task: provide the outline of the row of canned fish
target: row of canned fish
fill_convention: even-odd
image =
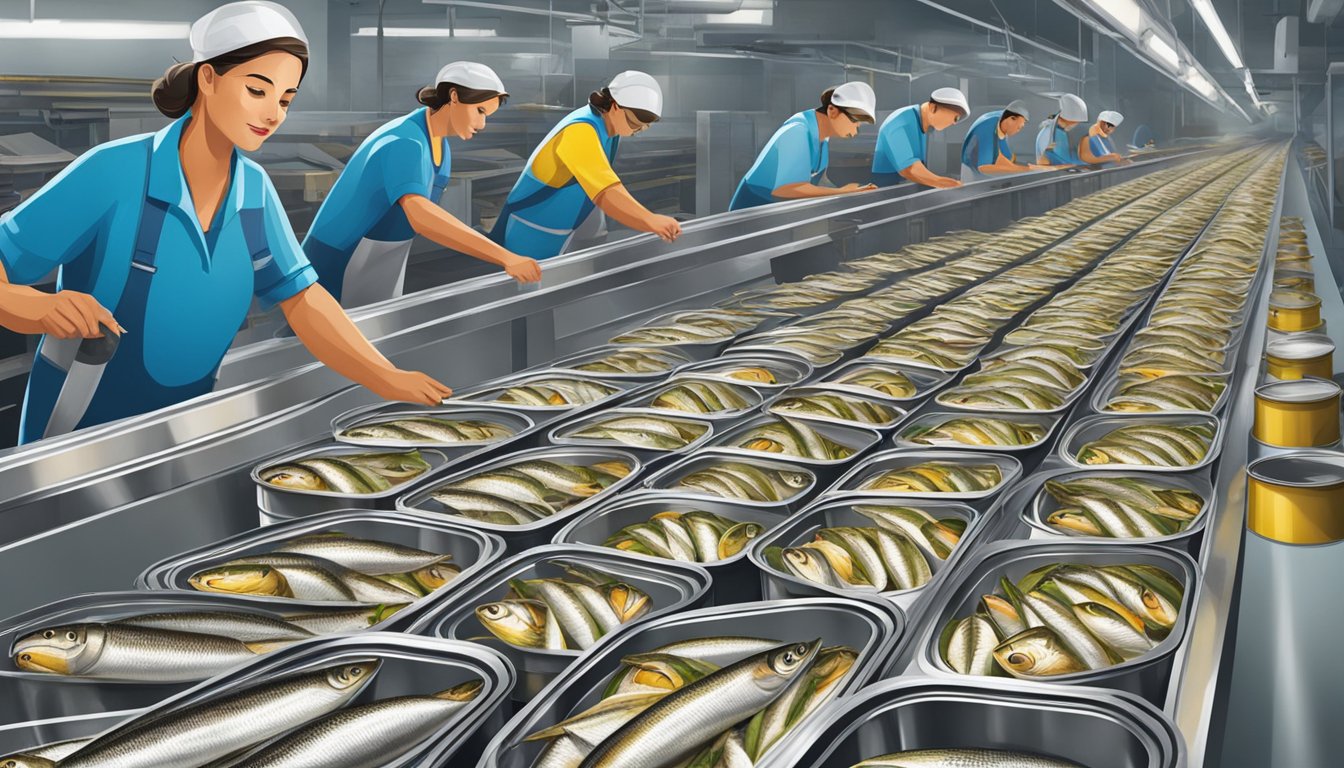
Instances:
[[[605,598],[607,607],[614,610],[615,605],[612,601],[614,595],[624,595],[623,605],[632,611],[631,619],[639,619],[641,623],[632,626],[624,633],[612,633],[614,637],[632,637],[638,633],[643,633],[646,628],[652,628],[659,619],[656,614],[665,611],[676,611],[695,604],[702,599],[705,591],[709,589],[708,579],[701,580],[699,590],[701,596],[695,596],[697,589],[694,585],[687,587],[683,583],[681,592],[669,586],[667,593],[662,593],[655,587],[629,583],[638,581],[636,572],[623,571],[617,566],[618,573],[609,573],[602,568],[613,568],[612,563],[601,563],[602,567],[590,568],[574,561],[577,558],[558,556],[559,564],[544,561],[527,566],[536,568],[541,572],[521,573],[515,574],[503,579],[508,591],[501,593],[497,592],[504,587],[496,583],[496,593],[489,596],[496,598],[495,603],[508,601],[541,603],[554,615],[556,611],[544,595],[532,590],[544,590],[546,584],[565,581],[559,577],[559,573],[572,575],[576,573],[585,574],[584,579],[591,583],[586,584],[594,593]],[[756,501],[756,504],[747,503],[743,506],[765,510],[772,506],[771,497],[782,500],[787,508],[797,508],[818,485],[817,474],[806,467],[801,467],[793,464],[752,459],[745,456],[732,456],[719,459],[716,466],[714,457],[710,458],[711,465],[699,471],[708,475],[695,483],[681,485],[680,489],[684,491],[688,489],[702,491],[707,488],[720,489],[727,488],[746,495],[746,499],[732,499],[729,503],[738,503]],[[574,515],[581,513],[584,505],[591,505],[592,514],[582,514],[581,519],[598,518],[597,512],[603,511],[603,506],[595,500],[604,494],[620,492],[622,481],[633,482],[637,477],[640,461],[629,454],[612,456],[617,452],[596,452],[602,461],[592,461],[586,464],[581,461],[568,465],[564,462],[556,462],[545,459],[540,460],[558,466],[549,466],[531,467],[539,472],[546,473],[543,478],[523,472],[543,488],[541,502],[548,505],[563,503],[562,513]],[[219,561],[219,566],[262,566],[280,569],[288,569],[290,573],[300,577],[294,580],[310,588],[315,585],[322,586],[323,580],[319,578],[313,579],[320,574],[307,573],[305,569],[312,570],[313,562],[302,558],[326,559],[321,556],[322,552],[330,553],[341,547],[332,544],[348,544],[358,542],[379,541],[375,539],[360,539],[358,533],[343,529],[339,530],[325,526],[320,529],[306,532],[273,530],[277,538],[263,544],[282,544],[284,546],[252,547],[250,543],[241,547],[221,547],[218,552],[212,553]],[[442,582],[450,582],[461,585],[464,590],[474,584],[482,584],[487,580],[483,578],[472,579],[467,569],[480,563],[480,553],[491,545],[487,534],[477,534],[486,543],[480,547],[477,562],[470,562],[468,557],[461,558],[450,568],[441,556],[445,546],[430,546],[418,540],[416,543],[425,548],[419,551],[440,556],[427,565],[419,562],[400,562],[397,567],[406,565],[408,569],[390,573],[370,573],[349,567],[355,562],[341,566],[368,579],[373,579],[389,586],[404,590],[408,596],[420,591],[419,598],[426,603],[431,603],[440,595],[434,594],[443,586]],[[920,471],[914,470],[909,462],[868,474],[882,477],[879,483],[892,482],[897,483],[890,489],[897,494],[918,492],[920,484],[931,481],[935,487],[933,493],[949,493],[948,488],[936,488],[939,481],[956,486],[969,483],[973,486],[978,483],[984,488],[969,488],[969,492],[985,492],[988,495],[1008,484],[1012,478],[1004,477],[1004,467],[1011,469],[1011,457],[1006,457],[1010,462],[1000,463],[996,460],[991,460],[987,466],[992,466],[998,477],[991,478],[986,474],[987,470],[975,471],[969,469],[941,466],[942,462],[916,461],[912,465]],[[312,466],[311,460],[307,466],[298,460],[292,461],[293,469],[302,469],[319,478],[323,478],[323,472],[340,471],[341,482],[348,480],[347,474],[354,476],[374,490],[373,496],[391,489],[410,478],[434,470],[433,461],[424,461],[424,456],[404,458],[389,459],[387,454],[366,457],[363,461],[349,461],[342,459],[340,465],[324,465]],[[787,655],[791,654],[794,659],[791,666],[796,670],[812,670],[822,647],[832,649],[828,659],[845,659],[849,657],[846,649],[854,654],[854,662],[839,665],[849,669],[839,676],[847,685],[852,671],[860,666],[858,663],[868,651],[867,646],[862,650],[846,642],[840,642],[848,638],[838,638],[825,637],[820,640],[811,640],[807,638],[791,638],[786,631],[776,632],[777,637],[758,637],[759,645],[753,647],[759,650],[765,647],[761,644],[769,643],[768,650],[777,655],[764,661],[773,669],[784,664],[785,658],[779,654]],[[743,529],[740,527],[753,521],[737,521],[727,514],[713,513],[706,514],[699,528],[688,529],[687,533],[692,549],[697,555],[696,559],[700,560],[703,553],[713,552],[717,555],[727,554],[727,557],[719,557],[717,561],[711,561],[705,564],[711,567],[715,564],[731,565],[742,562],[745,546],[733,549],[733,537],[729,536],[730,531],[737,529],[740,535]],[[400,616],[403,621],[410,621],[416,617],[416,612],[404,609],[387,612],[388,603],[381,603],[376,606],[322,606],[329,609],[348,609],[344,613],[356,615],[358,620],[368,624],[391,626]],[[749,756],[754,752],[756,757],[765,757],[760,741],[759,728],[755,734],[739,733],[735,737],[731,725],[738,720],[734,720],[712,740],[717,746],[717,751],[711,755],[713,760],[722,760],[725,752],[741,742],[743,749],[749,749]],[[291,626],[303,627],[302,620],[313,621],[311,618],[301,619],[305,614],[301,612],[314,607],[292,604],[281,613],[267,597],[253,597],[252,599],[281,614],[273,617]],[[941,527],[936,529],[942,538],[935,537],[929,541],[943,541],[946,546],[948,540],[957,541],[968,532],[969,526],[951,522],[959,519],[955,514],[947,517],[931,520]],[[646,482],[654,488],[658,487],[656,478],[662,476],[670,477],[680,483],[695,472],[676,472],[684,468],[670,467],[650,477]],[[673,565],[669,563],[658,563],[653,572],[664,577],[666,572],[673,569],[694,573],[700,570],[700,566],[686,565]],[[208,578],[201,574],[209,568],[197,568],[191,574],[178,574],[187,579],[187,584],[196,587],[207,584]],[[473,434],[468,434],[468,441],[474,438],[485,441],[494,436],[488,428]],[[260,741],[245,745],[234,745],[232,752],[243,750],[251,752],[255,749],[255,745],[274,735],[262,736]],[[724,658],[720,661],[731,663],[715,665],[726,670],[752,658],[746,658],[741,660]],[[624,554],[612,552],[605,556],[613,558],[624,558],[634,563],[640,563],[639,558]],[[795,688],[794,683],[802,679],[801,672],[796,672],[795,677],[782,679],[780,684],[787,683],[791,689]],[[482,604],[471,610],[475,621],[479,621],[489,616],[481,613]],[[465,689],[460,688],[460,683],[442,689],[446,691],[456,689],[455,697],[463,698]],[[648,722],[667,708],[657,708],[650,713],[639,722]],[[756,522],[760,530],[753,533],[749,539],[760,536],[767,528],[766,521]],[[327,576],[337,576],[337,581],[343,582],[352,576],[341,572],[332,573],[330,568]],[[748,624],[743,626],[756,626],[757,635],[761,634],[762,619],[753,622],[748,617]],[[417,428],[430,430],[432,435],[436,425],[431,422],[427,424],[413,424]],[[892,631],[888,647],[894,648],[900,631]],[[868,610],[873,610],[875,605],[882,605],[858,600],[855,605],[861,605]],[[636,499],[637,497],[612,499],[610,506]],[[707,536],[718,536],[713,547],[703,544]],[[628,758],[633,752],[613,752],[614,747],[605,750],[602,754],[623,754]],[[888,615],[897,617],[895,623],[900,624],[900,611],[893,607]],[[547,495],[556,490],[564,492],[561,498],[548,499]],[[614,589],[603,592],[598,587],[618,585],[625,589]],[[843,458],[861,459],[862,450],[855,450],[852,455]],[[807,626],[823,626],[822,622],[804,621],[800,624]],[[833,685],[836,692],[840,692],[844,687],[833,682],[826,685],[829,690]],[[739,465],[736,471],[723,471],[723,465]],[[362,579],[358,579],[367,589],[382,588],[366,582]],[[505,412],[491,409],[484,414],[492,417]],[[299,646],[306,643],[321,644],[321,640],[299,640]],[[639,554],[656,556],[663,553],[633,550]],[[665,618],[672,619],[694,615],[685,612]],[[668,644],[663,644],[644,649],[649,652],[654,652]],[[720,496],[716,501],[721,504],[724,500],[721,493],[708,492],[710,496]],[[648,744],[637,744],[627,749],[642,750]],[[419,524],[408,521],[406,515],[402,515],[397,518],[411,525]],[[311,742],[311,734],[297,740],[303,743]],[[763,716],[769,706],[765,705],[755,713]],[[884,488],[871,486],[863,490],[870,491],[882,491]],[[713,674],[706,674],[703,679],[713,682],[715,678]],[[705,461],[705,456],[698,456],[686,461]],[[875,477],[867,477],[858,484],[875,481]],[[766,498],[751,499],[753,489],[759,495]],[[264,658],[268,661],[286,651],[282,651]],[[503,754],[499,748],[490,750],[488,754]],[[293,551],[297,548],[308,547],[308,553]],[[680,519],[685,513],[669,521],[680,524]],[[611,543],[612,534],[608,533],[604,544]],[[570,594],[588,594],[569,588]],[[539,649],[555,653],[565,649]],[[276,600],[293,600],[295,599],[272,596]],[[270,562],[238,562],[259,559]],[[855,475],[859,468],[857,466],[847,477]],[[241,606],[242,602],[230,603],[234,608]],[[341,621],[349,621],[351,616],[341,616]],[[211,599],[206,595],[194,596],[199,599]],[[793,600],[792,605],[802,608],[802,604]],[[584,553],[585,556],[596,557],[597,553]],[[716,620],[716,627],[725,620],[720,618]],[[468,568],[462,568],[462,562],[469,562]],[[529,670],[524,672],[524,678],[533,673]],[[406,543],[408,550],[418,548]],[[751,468],[752,471],[743,472],[742,467]],[[763,663],[762,659],[754,659],[753,663]],[[877,589],[871,584],[864,585],[873,590]],[[571,714],[575,714],[576,707],[570,707]],[[706,497],[701,500],[712,503],[710,498]],[[262,555],[253,554],[262,550],[266,553]],[[615,547],[625,549],[631,552],[631,547]],[[373,566],[378,569],[386,571],[385,567]],[[617,565],[629,565],[618,560]],[[981,460],[981,456],[974,456],[975,461]],[[786,620],[792,625],[793,616]],[[565,640],[572,639],[562,632]],[[513,648],[510,644],[505,643],[505,648]],[[435,573],[421,573],[427,569]],[[833,599],[825,602],[833,606]],[[691,536],[696,531],[703,535]],[[95,610],[95,616],[104,616]],[[414,605],[417,601],[412,600],[408,605]],[[406,429],[406,425],[398,425],[401,429]],[[414,553],[399,552],[399,554],[406,555]],[[970,522],[965,518],[959,518],[964,522]],[[772,604],[764,604],[769,608],[773,608]],[[611,764],[635,764],[625,762]],[[164,613],[175,613],[178,611],[167,611]],[[50,628],[39,633],[45,634]],[[578,458],[572,456],[558,458]],[[592,605],[602,605],[598,601]],[[333,620],[337,611],[333,610]],[[593,758],[583,758],[591,762]],[[762,385],[768,382],[755,382]],[[589,618],[593,619],[594,615],[590,613]],[[772,722],[778,721],[776,715]],[[627,461],[626,456],[630,456],[631,460]],[[739,609],[727,609],[734,612]],[[704,661],[692,658],[692,661]],[[655,669],[655,674],[659,673],[659,669]],[[345,596],[337,591],[338,596]],[[585,659],[593,658],[590,654]],[[803,491],[804,484],[808,490]],[[618,536],[616,542],[622,541]],[[724,541],[728,542],[726,550]],[[369,569],[366,562],[365,571]],[[352,592],[350,596],[358,597]],[[706,671],[702,666],[700,672]],[[518,432],[526,431],[525,427]],[[968,492],[966,488],[960,492]],[[409,568],[414,564],[417,568]],[[527,582],[535,582],[531,586]],[[346,579],[338,578],[345,575]],[[645,733],[650,732],[646,727]],[[758,435],[755,439],[762,439]],[[688,551],[683,548],[682,553]],[[776,713],[780,709],[775,707]],[[934,477],[929,476],[930,471]],[[569,662],[569,658],[563,660]]]

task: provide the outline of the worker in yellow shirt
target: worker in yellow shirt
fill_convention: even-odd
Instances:
[[[555,126],[533,153],[509,195],[490,237],[512,253],[542,260],[562,253],[571,236],[596,206],[621,224],[636,230],[653,233],[670,242],[680,235],[680,226],[674,218],[653,213],[635,200],[611,167],[620,139],[638,133],[660,118],[663,102],[660,86],[649,74],[628,70],[616,76],[607,87],[590,95],[589,103],[570,113]]]

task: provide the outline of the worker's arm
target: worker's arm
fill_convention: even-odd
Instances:
[[[385,400],[411,402],[426,405],[437,405],[453,393],[450,389],[426,374],[398,369],[369,343],[331,295],[321,285],[313,284],[279,304],[289,324],[297,336],[317,359],[338,373],[364,386]]]
[[[910,181],[927,186],[938,188],[950,188],[962,186],[959,180],[941,176],[929,170],[922,161],[918,161],[898,172],[902,177]]]
[[[1086,164],[1102,164],[1112,162],[1123,163],[1128,161],[1124,156],[1117,153],[1110,153],[1102,155],[1097,155],[1093,153],[1091,146],[1091,136],[1083,138],[1079,146],[1079,156]]]
[[[409,194],[401,197],[398,201],[414,231],[432,241],[451,249],[503,268],[507,274],[522,283],[533,283],[540,280],[540,267],[536,260],[514,254],[465,224],[421,194]]]
[[[783,199],[800,199],[832,196],[872,190],[878,188],[873,184],[862,185],[855,183],[847,184],[841,187],[826,187],[813,184],[809,182],[797,182],[799,183],[786,184],[772,190],[771,195],[776,198]]]
[[[1020,164],[999,153],[996,158],[994,163],[979,166],[978,171],[987,174],[1007,174],[1043,170],[1050,170],[1052,166],[1035,164]]]
[[[61,339],[101,337],[100,322],[120,333],[123,329],[106,309],[91,295],[67,290],[52,294],[28,286],[11,284],[0,260],[0,325],[16,333],[28,335],[49,334]]]
[[[605,213],[620,223],[636,231],[650,232],[669,242],[674,241],[681,233],[681,228],[678,222],[672,217],[654,213],[635,200],[623,183],[617,183],[604,188],[594,199],[595,204]]]

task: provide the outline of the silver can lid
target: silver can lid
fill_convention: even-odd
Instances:
[[[1249,476],[1269,484],[1298,487],[1327,487],[1344,484],[1344,454],[1324,451],[1303,451],[1267,457],[1254,462],[1247,469]]]
[[[1319,306],[1321,300],[1317,295],[1304,291],[1285,289],[1272,291],[1269,299],[1271,307],[1290,309],[1298,309]]]
[[[1334,342],[1327,336],[1323,334],[1295,334],[1291,336],[1268,340],[1266,347],[1266,354],[1272,357],[1289,360],[1300,360],[1311,359],[1333,353],[1335,346]]]
[[[1341,387],[1333,381],[1312,377],[1302,379],[1273,382],[1261,385],[1255,391],[1256,397],[1280,403],[1312,403],[1340,397]]]

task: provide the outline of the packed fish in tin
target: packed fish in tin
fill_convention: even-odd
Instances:
[[[651,598],[639,588],[596,570],[573,563],[562,563],[566,578],[513,579],[509,581],[510,591],[503,599],[477,606],[474,612],[482,625],[499,639],[516,647],[556,650],[589,648],[601,638],[623,625],[649,612],[652,608]]]

